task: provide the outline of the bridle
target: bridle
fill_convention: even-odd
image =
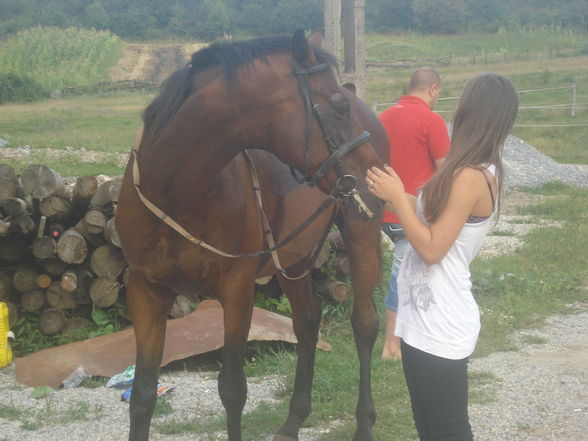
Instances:
[[[189,241],[221,256],[235,258],[254,257],[271,254],[275,267],[285,277],[292,280],[299,279],[307,275],[309,270],[296,277],[290,277],[282,267],[276,251],[288,243],[304,230],[332,204],[344,198],[354,197],[360,206],[364,205],[363,209],[369,212],[359,197],[357,187],[357,177],[343,172],[342,158],[353,149],[367,141],[370,135],[366,130],[351,140],[337,147],[320,111],[319,104],[315,101],[309,84],[308,75],[325,71],[331,68],[329,64],[323,63],[304,69],[294,62],[294,74],[297,79],[298,87],[306,109],[306,138],[304,156],[304,169],[303,180],[298,181],[315,187],[334,166],[339,179],[331,191],[322,202],[309,217],[277,244],[274,240],[272,231],[262,206],[261,189],[258,176],[253,161],[245,149],[243,152],[250,168],[254,191],[257,199],[265,238],[269,248],[255,252],[243,254],[233,254],[222,251],[195,237],[155,205],[140,190],[140,173],[138,161],[138,145],[131,150],[133,158],[133,185],[141,201],[153,214]],[[331,152],[330,157],[326,160],[312,177],[308,177],[308,162],[312,145],[312,118],[316,120],[323,134],[324,140]],[[323,234],[309,258],[312,265],[324,243],[334,220],[335,210]]]
[[[342,196],[349,196],[352,192],[357,190],[357,179],[354,175],[345,174],[341,160],[348,153],[368,140],[370,135],[366,130],[356,137],[340,146],[336,145],[331,132],[325,122],[319,106],[313,96],[308,77],[310,75],[332,69],[328,63],[323,63],[304,68],[294,62],[294,73],[296,77],[300,94],[304,102],[306,110],[305,148],[304,155],[304,172],[302,180],[298,179],[299,183],[305,183],[310,186],[316,186],[334,166],[338,177],[336,186]],[[309,177],[308,164],[312,143],[312,121],[314,117],[323,134],[324,140],[331,152],[331,156],[322,164],[313,176]]]

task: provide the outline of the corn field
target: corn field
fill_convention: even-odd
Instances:
[[[48,27],[35,27],[20,32],[12,37],[0,42],[0,73],[12,73],[20,76],[26,75],[47,90],[90,84],[108,80],[108,68],[114,64],[120,56],[123,44],[119,38],[107,31],[98,31],[73,28],[63,29]]]

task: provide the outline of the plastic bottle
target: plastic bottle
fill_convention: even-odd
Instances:
[[[64,388],[73,388],[79,386],[83,382],[85,378],[90,377],[85,372],[82,366],[78,366],[67,378],[63,380],[62,384]]]

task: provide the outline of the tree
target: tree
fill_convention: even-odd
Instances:
[[[100,30],[108,28],[110,22],[109,17],[104,7],[100,1],[95,1],[85,9],[85,21],[86,26]]]
[[[418,30],[424,33],[453,34],[461,32],[466,28],[467,8],[464,0],[414,0],[412,6],[415,22]]]
[[[399,0],[395,1],[385,0],[371,0],[366,8],[366,25],[367,29],[379,32],[388,32],[395,29],[406,30],[410,29],[414,27],[414,17],[412,7],[412,0]]]
[[[221,0],[200,0],[195,6],[193,2],[187,3],[178,2],[173,7],[170,22],[170,28],[173,33],[184,36],[199,38],[207,40],[213,40],[221,36],[230,29],[231,17],[230,12]]]
[[[289,33],[300,28],[307,30],[315,30],[323,27],[323,10],[319,6],[316,0],[299,0],[295,1],[285,0],[281,0],[273,10],[271,18],[268,24],[266,33],[275,34],[280,34]]]
[[[490,33],[497,32],[502,27],[509,27],[511,20],[508,14],[508,0],[496,0],[492,1],[482,0],[466,0],[467,6],[469,11],[468,30],[471,32],[479,32]]]

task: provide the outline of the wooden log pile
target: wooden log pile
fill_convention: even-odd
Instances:
[[[53,335],[90,324],[90,314],[96,308],[109,308],[124,303],[125,281],[128,271],[114,223],[114,216],[121,180],[102,175],[63,179],[57,172],[43,165],[30,165],[17,174],[12,167],[0,164],[0,300],[9,304],[11,325],[20,317],[28,315],[36,316],[39,329],[46,335]],[[331,301],[341,302],[350,297],[349,266],[339,231],[333,231],[329,235],[316,261],[312,272],[316,290]],[[257,280],[257,290],[267,296],[278,297],[281,295],[275,276]],[[189,299],[179,295],[170,314],[172,318],[182,317],[192,311],[194,303]]]
[[[45,165],[30,165],[17,174],[11,166],[0,165],[0,301],[8,302],[13,322],[19,316],[30,314],[38,316],[38,326],[44,334],[53,335],[71,327],[71,323],[87,323],[79,317],[88,319],[93,308],[107,308],[124,299],[119,297],[123,289],[122,279],[126,266],[114,224],[114,213],[121,181],[107,176],[87,176],[67,180]]]

